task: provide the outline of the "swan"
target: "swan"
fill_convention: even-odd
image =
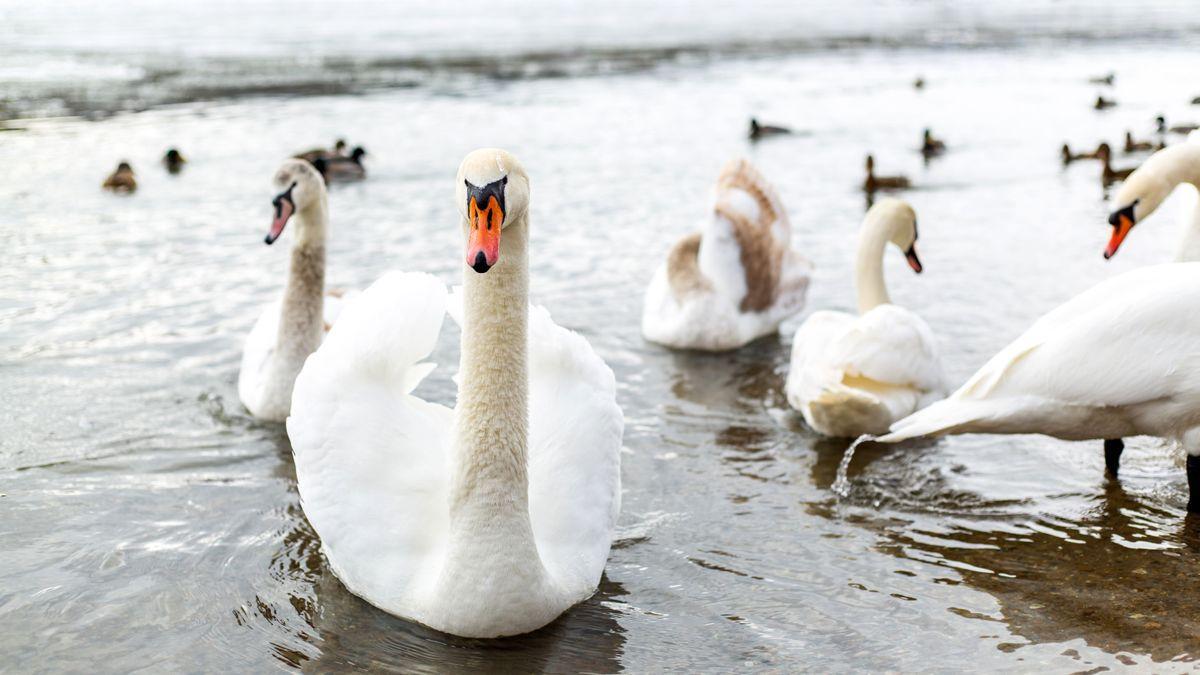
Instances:
[[[282,164],[274,176],[274,185],[281,191],[273,198],[274,218],[264,243],[270,245],[279,237],[288,221],[294,218],[296,235],[293,246],[288,281],[282,297],[267,305],[249,333],[244,348],[238,383],[239,398],[253,416],[261,420],[281,422],[288,416],[294,382],[306,359],[320,344],[326,332],[342,309],[343,291],[324,289],[325,247],[328,213],[326,189],[320,174],[307,161],[291,159]]]
[[[644,339],[673,348],[718,351],[731,350],[777,330],[780,323],[802,309],[811,271],[811,264],[790,248],[790,228],[781,199],[767,181],[747,160],[735,160],[726,165],[718,178],[712,214],[699,231],[684,237],[674,245],[648,285],[643,308],[642,329]]]
[[[299,492],[307,518],[317,532],[332,570],[350,591],[387,612],[456,636],[487,638],[519,634],[540,628],[595,592],[607,559],[620,506],[620,452],[624,421],[616,400],[614,375],[584,338],[555,324],[545,310],[528,304],[529,181],[519,162],[502,150],[484,149],[468,154],[457,173],[456,194],[467,251],[462,290],[451,298],[440,281],[426,274],[392,272],[382,277],[352,302],[297,378],[287,430],[293,447]],[[462,328],[457,404],[454,409],[420,399],[412,391],[434,367],[424,362],[434,347],[447,309]]]
[[[892,424],[888,433],[874,440],[888,444],[922,436],[969,433],[1014,434],[1038,433],[1066,440],[1115,439],[1136,435],[1147,435],[1175,441],[1188,452],[1187,471],[1191,494],[1188,511],[1200,511],[1200,434],[1200,321],[1194,309],[1200,305],[1200,261],[1147,266],[1103,281],[1041,317],[1028,330],[992,358],[951,396]]]
[[[1110,215],[1108,220],[1113,229],[1112,234],[1104,253],[1106,260],[1114,255],[1134,226],[1150,216],[1180,184],[1187,183],[1200,189],[1200,132],[1193,132],[1185,142],[1170,146],[1158,151],[1145,160],[1124,182],[1116,194],[1114,202],[1118,207]],[[1198,201],[1185,228],[1176,255],[1176,261],[1200,261],[1200,201]]]
[[[916,214],[907,202],[888,198],[874,205],[867,213],[860,233],[856,269],[856,281],[859,315],[822,310],[811,315],[796,332],[786,384],[788,403],[801,412],[810,427],[825,435],[849,437],[886,432],[893,422],[945,395],[944,377],[932,331],[923,319],[908,310],[891,303],[883,280],[882,257],[889,241],[903,251],[911,268],[918,273],[923,270],[915,249],[917,229]]]

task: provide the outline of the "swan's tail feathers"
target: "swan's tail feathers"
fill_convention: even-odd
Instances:
[[[735,211],[746,217],[751,222],[770,231],[780,239],[779,243],[785,246],[790,242],[790,228],[783,203],[774,187],[748,159],[735,159],[726,164],[719,176],[716,187],[717,206]],[[738,192],[746,195],[750,199],[740,196]]]
[[[1186,142],[1191,143],[1200,143],[1200,129],[1197,129],[1190,132],[1186,138]]]
[[[995,401],[964,401],[951,398],[940,401],[914,413],[892,424],[889,432],[875,439],[879,443],[893,443],[916,438],[986,430],[986,425],[999,411]]]

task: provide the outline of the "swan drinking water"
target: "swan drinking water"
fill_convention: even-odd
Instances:
[[[888,242],[902,250],[911,268],[918,273],[923,269],[915,251],[917,228],[915,211],[904,201],[889,198],[876,203],[866,214],[859,240],[856,275],[859,316],[827,310],[813,313],[796,332],[786,387],[789,403],[802,413],[810,427],[825,435],[851,437],[885,432],[893,422],[945,395],[944,378],[932,330],[917,314],[891,303],[883,278],[882,259]]]
[[[443,284],[426,274],[388,273],[350,303],[323,345],[309,359],[297,381],[288,424],[302,504],[335,574],[350,591],[390,613],[454,635],[489,638],[523,633],[540,628],[595,592],[607,559],[620,503],[620,451],[624,421],[616,402],[614,375],[582,337],[555,324],[544,309],[528,305],[529,182],[523,167],[506,151],[485,148],[468,154],[458,171],[456,198],[466,247],[462,292],[450,299]],[[454,409],[422,400],[412,392],[434,366],[422,361],[433,351],[447,308],[462,328],[457,404]]]

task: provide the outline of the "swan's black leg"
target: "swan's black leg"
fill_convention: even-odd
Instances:
[[[1106,468],[1109,474],[1115,477],[1118,473],[1120,464],[1120,459],[1124,449],[1124,443],[1122,439],[1105,439],[1104,444]]]
[[[1189,454],[1186,463],[1187,477],[1189,488],[1189,500],[1187,510],[1191,513],[1200,513],[1200,456],[1197,456]]]

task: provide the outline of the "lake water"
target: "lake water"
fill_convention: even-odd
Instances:
[[[441,672],[485,667],[523,671],[924,670],[1086,671],[1135,665],[1160,672],[1193,668],[1199,655],[1200,599],[1190,580],[1200,562],[1200,524],[1185,518],[1185,476],[1172,450],[1145,438],[1130,441],[1119,482],[1104,478],[1101,444],[981,435],[858,450],[846,500],[829,492],[847,441],[820,439],[787,406],[782,390],[795,320],[780,334],[726,355],[675,353],[643,342],[638,329],[643,289],[670,245],[705,218],[710,187],[725,160],[746,155],[779,187],[794,227],[794,245],[818,265],[807,310],[854,308],[851,262],[865,202],[858,189],[864,154],[913,178],[925,274],[913,276],[896,253],[885,262],[894,301],[918,311],[938,334],[948,373],[957,384],[1042,313],[1103,278],[1170,257],[1192,195],[1176,195],[1105,263],[1108,205],[1094,163],[1061,168],[1058,146],[1151,135],[1155,114],[1180,122],[1200,119],[1200,18],[1191,3],[979,2],[638,3],[626,0],[573,9],[544,0],[520,6],[472,1],[433,11],[411,3],[187,2],[170,11],[150,3],[0,3],[0,167],[0,668],[12,671],[370,669]],[[272,172],[286,155],[342,135],[369,148],[369,180],[331,190],[330,283],[361,288],[389,269],[426,270],[453,284],[462,272],[453,178],[460,159],[475,146],[505,146],[524,162],[532,181],[532,294],[564,325],[581,332],[615,371],[625,416],[624,503],[618,535],[599,593],[539,633],[492,642],[455,639],[404,623],[351,596],[328,571],[299,504],[288,442],[280,426],[255,423],[239,405],[235,385],[244,335],[285,279],[290,236],[267,248]],[[443,365],[419,392],[450,404],[458,334],[448,330],[433,359]],[[129,198],[101,193],[99,181],[123,157],[137,169],[141,188]],[[743,138],[750,114],[805,132],[750,147]],[[952,151],[926,166],[916,149],[924,126],[945,138]],[[156,160],[172,144],[191,160],[181,176],[167,176]],[[1100,90],[1121,104],[1100,114],[1090,108]],[[1086,81],[1113,69],[1118,76],[1111,90]]]

